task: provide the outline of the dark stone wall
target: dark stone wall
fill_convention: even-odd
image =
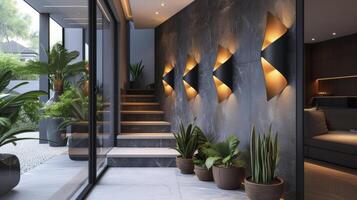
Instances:
[[[286,199],[295,199],[296,149],[296,54],[295,8],[295,0],[197,0],[155,29],[155,39],[156,63],[155,78],[162,105],[166,113],[166,117],[172,124],[172,131],[177,130],[179,121],[186,123],[191,122],[197,116],[197,124],[206,132],[215,134],[221,140],[232,133],[236,135],[241,139],[240,149],[248,153],[249,137],[252,125],[256,125],[259,131],[267,130],[270,124],[279,134],[281,158],[278,173],[286,182]],[[266,22],[267,10],[280,19],[289,28],[290,47],[286,55],[289,61],[289,75],[288,80],[289,84],[280,95],[267,102],[266,97],[265,86],[260,57]],[[224,102],[218,103],[216,90],[212,76],[212,72],[216,57],[218,45],[234,50],[234,77],[233,81],[234,93]],[[190,101],[187,100],[182,80],[187,54],[194,56],[200,65],[199,74],[199,95]],[[166,97],[163,92],[162,81],[163,68],[168,63],[175,63],[175,92],[170,96]]]

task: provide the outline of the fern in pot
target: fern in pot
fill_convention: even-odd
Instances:
[[[185,129],[185,127],[181,121],[180,126],[180,128],[179,132],[173,134],[176,140],[176,145],[175,150],[180,154],[176,159],[176,164],[177,166],[183,174],[192,174],[194,171],[193,156],[198,147],[200,143],[200,138],[202,134],[202,132],[200,128],[192,123],[190,123]]]
[[[209,155],[206,150],[208,147],[209,149],[211,145],[215,139],[212,135],[206,135],[202,133],[199,140],[199,145],[196,153],[193,158],[194,166],[194,171],[199,180],[204,181],[213,181],[213,177],[212,170],[207,168],[205,163]]]
[[[240,188],[243,181],[245,177],[245,171],[244,166],[245,164],[243,160],[239,159],[240,155],[240,151],[238,150],[238,146],[240,142],[237,136],[231,135],[224,141],[219,143],[213,144],[208,148],[204,150],[209,156],[205,163],[207,168],[210,169],[212,168],[214,181],[219,188],[228,190],[232,190]]]
[[[278,138],[276,133],[273,137],[271,126],[269,129],[267,134],[261,135],[257,135],[255,127],[253,125],[250,142],[251,176],[246,178],[244,183],[246,192],[248,197],[252,200],[279,200],[283,192],[283,187],[284,181],[280,178],[276,176],[275,171],[278,164],[279,159],[279,155]]]

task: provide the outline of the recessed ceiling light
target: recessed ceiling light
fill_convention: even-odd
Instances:
[[[312,38],[312,41],[315,41],[315,38]]]
[[[164,7],[165,5],[164,1],[163,3],[162,1],[161,6]]]
[[[334,32],[331,34],[335,36],[336,34],[336,32]]]
[[[157,11],[154,13],[157,15],[160,13]]]

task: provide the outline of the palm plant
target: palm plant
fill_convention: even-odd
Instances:
[[[192,159],[195,152],[200,144],[205,141],[203,133],[201,129],[197,126],[191,123],[185,128],[182,122],[180,124],[180,130],[178,133],[174,133],[174,136],[176,140],[176,145],[175,150],[178,151],[183,159]]]
[[[10,69],[1,69],[0,72],[0,147],[6,144],[11,143],[16,145],[16,141],[24,140],[29,139],[37,139],[35,138],[17,138],[16,136],[22,133],[32,131],[34,130],[27,128],[18,129],[13,126],[17,121],[20,110],[24,103],[29,102],[37,101],[39,96],[47,95],[47,93],[42,91],[31,91],[21,94],[17,94],[13,93],[14,89],[22,86],[28,84],[27,82],[20,83],[8,90],[5,89],[9,85],[10,81],[14,76]]]
[[[142,60],[139,62],[134,64],[130,64],[129,69],[129,70],[131,77],[131,81],[137,81],[137,80],[140,76],[144,68],[144,65],[142,64]]]
[[[214,165],[221,165],[226,168],[228,168],[234,166],[240,167],[244,166],[244,164],[243,160],[239,160],[240,152],[237,148],[240,142],[238,138],[236,136],[232,135],[226,139],[226,141],[210,145],[209,147],[202,150],[208,157],[205,163],[207,168],[209,169]]]
[[[279,157],[278,138],[276,133],[274,137],[272,134],[272,130],[271,125],[267,134],[257,136],[256,133],[255,126],[253,126],[251,136],[250,147],[251,167],[252,181],[259,184],[268,184],[272,183],[275,178],[275,171],[279,161]]]
[[[84,61],[77,62],[72,64],[69,64],[80,55],[78,51],[70,51],[70,52],[66,49],[61,44],[57,43],[52,48],[50,52],[47,52],[48,59],[48,63],[37,61],[29,61],[23,70],[29,74],[33,74],[48,75],[50,79],[51,85],[53,87],[54,91],[58,93],[58,94],[62,94],[65,80],[71,77],[76,75],[81,72],[86,72],[85,65]]]

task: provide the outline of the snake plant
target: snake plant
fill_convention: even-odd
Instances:
[[[279,154],[278,139],[277,134],[273,135],[272,132],[271,125],[267,134],[257,135],[256,130],[254,125],[251,133],[250,144],[251,170],[252,181],[259,184],[268,184],[272,182],[275,178],[275,171],[279,161]]]
[[[144,68],[144,65],[142,64],[142,60],[140,62],[133,64],[131,64],[129,65],[129,69],[131,81],[136,81],[140,76]]]
[[[180,125],[180,129],[179,132],[173,134],[176,140],[176,146],[174,149],[180,153],[181,157],[185,159],[189,159],[193,158],[193,156],[199,145],[206,141],[203,134],[202,130],[197,126],[192,123],[190,123],[186,129],[181,121]]]

